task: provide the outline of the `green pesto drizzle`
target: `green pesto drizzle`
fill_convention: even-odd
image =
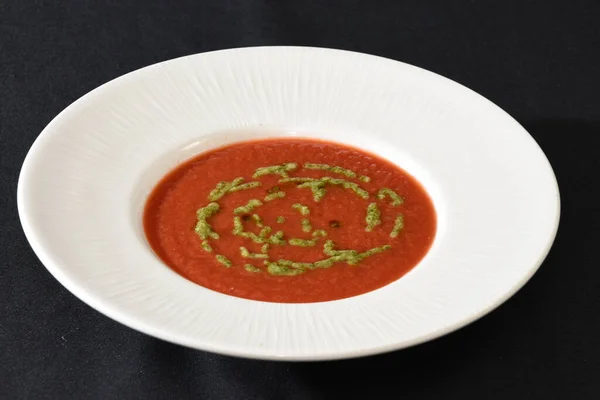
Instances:
[[[292,204],[292,208],[299,211],[301,215],[306,216],[310,215],[310,210],[308,206],[298,203]],[[305,218],[303,218],[301,223],[303,232],[310,232],[312,229],[312,227],[309,219]]]
[[[403,204],[403,198],[397,194],[397,193],[392,190],[388,188],[383,188],[378,191],[377,196],[378,199],[382,200],[387,196],[391,199],[391,203],[393,206],[397,206]]]
[[[331,256],[336,255],[334,248],[334,242],[331,240],[327,240],[324,245],[324,254]]]
[[[335,185],[341,185],[345,189],[349,189],[356,193],[360,197],[366,200],[369,198],[369,193],[357,184],[353,182],[351,182],[341,179],[337,179],[328,177],[324,177],[323,180],[328,183]]]
[[[256,253],[252,253],[248,251],[249,250],[244,247],[240,247],[240,254],[245,258],[265,259],[269,257],[267,254]]]
[[[341,186],[345,189],[351,190],[355,193],[360,197],[364,199],[369,199],[369,193],[357,184],[343,179],[334,178],[330,177],[323,177],[318,179],[312,179],[301,184],[296,187],[301,188],[310,188],[312,191],[314,200],[317,202],[321,200],[326,193],[325,185],[336,185]]]
[[[226,257],[222,255],[216,255],[216,260],[223,265],[228,268],[232,266],[232,262]]]
[[[290,177],[286,178],[283,178],[278,181],[281,183],[302,183],[315,181],[319,180],[315,178],[303,177]]]
[[[302,216],[307,216],[310,214],[310,210],[308,206],[298,203],[291,205],[292,208],[298,210]]]
[[[264,262],[267,267],[267,271],[272,275],[281,276],[292,276],[301,274],[305,272],[305,269],[296,269],[282,265],[277,262]]]
[[[280,259],[276,262],[281,266],[286,267],[291,267],[295,269],[313,269],[314,267],[313,263],[297,262],[290,260],[284,259]]]
[[[261,182],[250,182],[242,184],[230,188],[229,191],[230,193],[238,191],[251,189],[254,188],[261,186]]]
[[[390,245],[384,245],[382,246],[376,247],[359,254],[362,258],[363,259],[367,257],[369,257],[375,254],[383,252],[388,250],[392,248],[392,246]]]
[[[310,188],[312,192],[314,200],[318,202],[324,197],[327,192],[325,188],[326,183],[320,179],[315,179],[317,180],[308,181],[297,186],[299,188]]]
[[[306,163],[303,166],[308,169],[321,170],[329,171],[331,168],[332,167],[326,164]]]
[[[404,218],[402,214],[400,214],[396,217],[394,226],[389,236],[393,238],[397,237],[401,230],[403,229],[404,225]]]
[[[263,204],[260,200],[254,199],[250,199],[246,206],[241,206],[234,209],[234,213],[236,214],[251,213],[255,209],[263,205]]]
[[[368,232],[370,232],[377,226],[381,224],[381,217],[380,219],[381,214],[375,202],[369,204],[367,211],[366,219],[367,226],[365,230]]]
[[[242,219],[238,216],[235,216],[233,219],[233,224],[234,228],[233,229],[233,233],[234,235],[238,235],[240,233],[244,232],[243,223]]]
[[[366,258],[370,256],[387,250],[391,248],[390,244],[379,247],[373,248],[362,253],[360,253],[355,250],[335,250],[333,241],[327,240],[324,246],[324,254],[331,256],[329,260],[336,262],[345,262],[350,265],[357,265],[361,261]]]
[[[252,232],[244,232],[246,231],[239,232],[235,232],[234,230],[234,234],[241,237],[252,240],[254,243],[261,244],[265,243],[265,239],[260,237]]]
[[[312,226],[309,219],[305,218],[301,220],[301,223],[303,232],[309,232],[312,230]]]
[[[282,191],[278,191],[267,195],[264,199],[264,201],[268,202],[273,200],[278,199],[285,197],[286,193]]]
[[[201,244],[202,249],[207,252],[212,252],[213,250],[208,241],[207,240],[203,240]]]
[[[268,272],[274,275],[293,276],[303,273],[307,270],[318,268],[328,268],[337,263],[346,263],[350,265],[356,265],[364,259],[373,255],[390,249],[391,245],[386,245],[379,247],[373,248],[364,252],[360,253],[354,250],[335,250],[334,245],[332,241],[327,241],[324,247],[326,255],[331,257],[313,263],[297,262],[285,259],[281,259],[275,262],[268,261],[264,261]],[[292,239],[289,240],[291,244]]]
[[[264,227],[262,219],[258,214],[254,214],[253,213],[252,218],[255,222],[257,226],[261,228]]]
[[[274,245],[285,245],[286,241],[283,239],[284,233],[283,231],[277,231],[277,232],[269,237],[267,243]]]
[[[219,203],[211,202],[206,206],[197,210],[196,214],[197,218],[197,223],[194,229],[197,234],[199,235],[202,240],[206,240],[208,238],[219,239],[219,234],[213,231],[211,225],[206,221],[209,217],[215,214],[219,211]]]
[[[245,178],[239,177],[230,182],[225,181],[219,182],[216,186],[216,188],[211,191],[208,197],[209,201],[216,201],[228,193],[237,191],[241,190],[245,190],[255,188],[262,184],[259,182],[255,182],[243,183]]]
[[[219,199],[229,192],[229,189],[242,183],[245,180],[241,177],[237,177],[232,182],[222,181],[217,183],[216,188],[211,191],[208,198],[211,201],[215,201]]]
[[[313,237],[316,238],[321,237],[325,237],[327,236],[327,232],[324,230],[315,230],[312,234]]]
[[[294,268],[306,270],[309,269],[313,269],[315,268],[314,263],[300,262],[292,262],[291,266]]]
[[[265,238],[259,236],[252,232],[245,232],[242,219],[238,216],[233,217],[233,228],[232,232],[234,235],[249,239],[250,239],[255,243],[261,244],[265,243]],[[263,228],[264,229],[267,227]]]
[[[288,243],[293,246],[304,247],[313,247],[316,245],[318,238],[307,240],[308,239],[291,238],[289,240],[288,238]]]
[[[297,169],[297,163],[283,163],[285,164],[265,167],[261,167],[256,170],[252,178],[257,178],[266,175],[273,174],[277,174],[285,178],[289,177],[288,172],[293,171]]]
[[[262,270],[250,264],[245,264],[244,268],[249,272],[258,273],[262,271]]]
[[[233,220],[234,227],[232,232],[234,235],[249,239],[258,244],[264,244],[277,245],[281,246],[286,244],[286,241],[283,239],[284,233],[283,231],[279,231],[269,236],[273,228],[266,226],[262,229],[258,235],[252,232],[246,232],[243,226],[243,222],[239,216],[235,216]]]
[[[271,233],[272,229],[272,228],[268,226],[264,226],[259,233],[259,237],[265,239]]]
[[[302,215],[302,230],[307,233],[312,231],[311,239],[292,238],[286,241],[282,230],[272,233],[272,228],[264,225],[262,218],[257,214],[251,213],[264,203],[257,199],[252,199],[245,205],[234,209],[234,214],[252,214],[251,218],[261,230],[258,234],[244,231],[244,221],[250,221],[250,216],[235,216],[233,222],[233,234],[245,238],[262,245],[259,253],[252,253],[245,247],[239,247],[242,257],[250,259],[263,259],[268,273],[277,276],[294,276],[316,268],[328,268],[337,263],[345,263],[349,265],[356,265],[366,258],[391,249],[390,245],[376,247],[363,252],[349,249],[345,250],[335,249],[334,241],[326,240],[322,251],[327,258],[314,262],[299,262],[283,259],[276,261],[269,261],[269,252],[271,244],[281,246],[287,243],[292,246],[305,247],[315,247],[320,238],[326,238],[328,233],[321,229],[313,231],[309,218],[310,210],[308,206],[298,203],[291,206]],[[298,169],[297,163],[286,163],[256,169],[253,178],[274,174],[280,176],[279,183],[296,183],[298,188],[310,188],[315,201],[319,202],[327,193],[327,186],[334,185],[350,190],[363,199],[369,199],[369,193],[357,183],[329,176],[319,178],[299,177],[290,177],[289,173]],[[261,181],[244,183],[243,177],[239,177],[230,182],[219,182],[209,196],[211,203],[197,211],[197,222],[195,230],[202,240],[202,249],[208,252],[214,252],[207,238],[218,239],[220,235],[213,231],[207,219],[219,211],[219,204],[214,202],[230,192],[255,188],[261,185]],[[324,164],[305,163],[303,168],[327,171],[367,183],[371,181],[370,177],[363,175],[359,176],[353,171],[341,167]],[[371,232],[377,226],[381,224],[381,213],[376,203],[372,202],[368,205],[365,219],[367,232]],[[396,206],[403,204],[403,198],[389,188],[381,188],[376,196],[380,201],[389,196],[391,205]],[[278,186],[274,186],[268,191],[263,201],[267,202],[285,197],[286,193]],[[404,217],[400,213],[396,218],[394,226],[390,234],[391,239],[397,237],[404,227]],[[232,267],[232,263],[226,256],[218,254],[215,259],[226,267]],[[251,264],[245,264],[244,268],[249,272],[258,273],[261,269]],[[287,220],[284,216],[278,216],[275,221],[281,225]],[[338,227],[339,221],[333,221]]]
[[[310,169],[314,169],[328,171],[339,174],[344,175],[350,178],[356,178],[356,173],[350,170],[337,166],[330,166],[326,164],[305,163],[304,168]]]

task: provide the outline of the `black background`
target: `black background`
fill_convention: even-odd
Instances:
[[[600,121],[600,7],[598,2],[502,1],[270,1],[264,0],[180,1],[0,1],[0,398],[104,398],[307,399],[365,397],[415,399],[472,397],[487,399],[599,399],[600,311],[599,203],[591,193],[599,183]],[[562,195],[562,218],[556,243],[543,266],[526,287],[497,310],[472,325],[436,341],[399,352],[356,360],[316,363],[282,363],[237,359],[191,350],[148,337],[113,322],[76,299],[51,277],[29,248],[18,221],[15,196],[19,169],[30,145],[47,123],[67,105],[102,83],[146,65],[184,55],[229,47],[284,44],[341,48],[370,53],[408,62],[447,76],[479,92],[510,113],[527,128],[548,155],[557,175]]]

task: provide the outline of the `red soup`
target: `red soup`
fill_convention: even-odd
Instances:
[[[430,247],[436,232],[436,216],[431,200],[420,184],[404,171],[389,162],[360,150],[333,143],[304,139],[276,139],[238,143],[201,154],[179,166],[162,179],[149,197],[144,214],[144,226],[148,241],[158,256],[175,271],[195,283],[219,292],[248,299],[289,303],[329,301],[359,295],[379,288],[403,276],[421,260]]]

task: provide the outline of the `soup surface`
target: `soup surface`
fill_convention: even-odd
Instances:
[[[379,288],[403,276],[421,260],[431,246],[436,230],[436,214],[431,200],[420,184],[403,170],[387,161],[366,152],[339,144],[308,139],[271,139],[238,143],[203,153],[178,166],[160,181],[149,197],[144,212],[144,228],[151,247],[168,266],[186,278],[202,286],[226,294],[261,301],[293,303],[329,301],[359,295]]]

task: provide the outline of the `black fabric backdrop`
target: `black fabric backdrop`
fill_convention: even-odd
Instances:
[[[0,1],[0,398],[147,399],[194,398],[227,399],[305,399],[366,397],[414,399],[471,397],[490,399],[599,399],[600,309],[599,211],[591,189],[598,184],[599,160],[600,103],[597,93],[600,88],[600,7],[598,2],[500,1],[274,1],[260,0],[187,1]],[[435,71],[480,92],[510,113],[528,129],[547,154],[558,177],[562,198],[562,218],[556,243],[543,266],[526,287],[496,311],[464,329],[427,344],[395,353],[354,360],[317,363],[283,363],[238,359],[196,351],[160,341],[119,325],[78,300],[52,278],[29,248],[18,221],[15,197],[18,173],[28,148],[45,125],[67,105],[102,83],[143,66],[187,54],[231,47],[284,44],[343,48],[389,57]]]

